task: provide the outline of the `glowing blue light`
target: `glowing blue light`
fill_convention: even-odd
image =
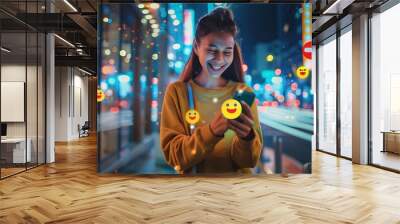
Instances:
[[[177,69],[181,69],[183,66],[183,62],[182,61],[179,61],[175,62],[175,68]]]
[[[273,77],[272,78],[271,80],[273,81],[271,82],[278,85],[279,84],[281,84],[282,80],[282,78],[280,77],[275,77],[277,76]]]
[[[167,56],[168,59],[171,60],[175,60],[175,54],[171,53],[168,53]]]
[[[115,78],[113,77],[109,77],[108,80],[107,80],[110,85],[114,85],[116,82]]]
[[[103,91],[107,90],[108,86],[106,82],[105,81],[101,81],[101,88]]]
[[[155,100],[158,98],[158,84],[153,84],[152,87],[152,99]]]
[[[118,79],[120,83],[128,83],[130,81],[130,77],[127,75],[122,75],[118,76]]]
[[[252,77],[250,75],[246,74],[244,78],[245,81],[250,82],[252,81]]]
[[[145,83],[147,79],[145,75],[141,75],[140,77],[140,81],[143,83]]]
[[[179,43],[175,43],[173,46],[173,49],[177,50],[181,48],[179,47],[181,47]]]
[[[252,82],[252,77],[250,75],[246,74],[244,77],[244,79],[245,83],[249,86],[251,86]]]
[[[124,98],[128,96],[128,95],[131,91],[131,87],[129,83],[121,83],[119,87],[119,96],[122,98]]]
[[[184,50],[184,54],[186,55],[190,55],[191,51],[191,49],[187,47],[185,47]]]
[[[261,74],[264,79],[271,79],[274,75],[275,74],[273,70],[263,70],[262,69]]]

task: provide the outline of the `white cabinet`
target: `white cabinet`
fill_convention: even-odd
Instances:
[[[32,160],[31,156],[32,158],[31,150],[32,142],[30,138],[29,137],[26,141],[27,145],[27,149],[25,152],[25,138],[9,138],[5,139],[2,139],[1,142],[2,145],[7,145],[7,147],[11,147],[12,149],[12,162],[15,163],[20,163],[31,162]],[[27,159],[27,161],[24,160]]]

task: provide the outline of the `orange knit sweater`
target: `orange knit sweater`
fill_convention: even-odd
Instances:
[[[262,135],[255,102],[251,107],[252,114],[254,119],[254,124],[253,129],[256,136],[251,140],[247,141],[240,138],[230,129],[225,132],[224,137],[218,137],[212,134],[209,124],[214,117],[216,112],[220,110],[221,104],[227,99],[232,98],[236,90],[243,89],[246,91],[253,91],[249,87],[244,84],[231,81],[224,87],[216,89],[208,89],[200,86],[191,80],[190,83],[193,90],[195,108],[200,114],[200,120],[196,125],[195,129],[190,135],[190,126],[185,120],[185,114],[189,109],[188,95],[187,90],[186,83],[178,81],[169,85],[165,93],[162,109],[160,128],[160,137],[161,147],[165,158],[169,165],[173,167],[178,173],[189,173],[195,171],[199,173],[251,172],[249,168],[253,168],[258,162],[262,148]]]

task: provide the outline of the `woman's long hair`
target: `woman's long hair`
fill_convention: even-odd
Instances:
[[[195,42],[199,45],[201,38],[211,33],[218,32],[225,32],[231,34],[235,38],[238,31],[236,25],[234,21],[232,12],[226,8],[217,8],[201,18],[198,23],[196,30],[195,37]],[[233,52],[234,57],[231,65],[223,72],[222,77],[227,80],[231,80],[237,82],[243,82],[243,77],[244,73],[242,67],[243,61],[241,51],[239,45],[235,42]],[[180,80],[186,82],[200,74],[202,68],[198,57],[194,51],[195,43],[193,46],[190,56],[180,77]]]

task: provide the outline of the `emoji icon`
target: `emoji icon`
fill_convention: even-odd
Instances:
[[[100,89],[97,89],[97,102],[102,102],[104,100],[105,96],[104,92]]]
[[[200,116],[199,112],[193,109],[188,111],[187,110],[185,117],[186,121],[190,124],[195,124],[200,120]]]
[[[238,101],[234,99],[229,99],[225,101],[224,102],[221,107],[221,111],[223,115],[226,119],[235,119],[239,117],[242,111],[242,107],[239,101]]]
[[[309,73],[309,69],[305,66],[302,66],[298,67],[296,71],[296,75],[301,79],[306,79],[308,77]]]

